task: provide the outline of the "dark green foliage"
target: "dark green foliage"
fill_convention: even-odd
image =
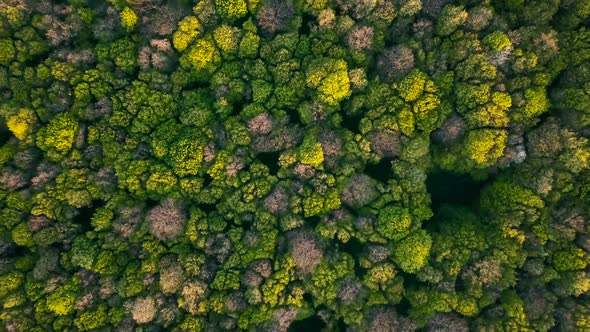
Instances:
[[[590,331],[589,217],[590,213],[590,0],[256,0],[164,1],[157,0],[61,1],[0,0],[0,331],[484,331]]]

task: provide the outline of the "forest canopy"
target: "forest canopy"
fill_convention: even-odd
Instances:
[[[590,0],[0,0],[0,332],[80,331],[450,331],[589,331],[590,319]]]

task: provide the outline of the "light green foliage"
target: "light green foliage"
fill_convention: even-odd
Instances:
[[[91,219],[91,223],[95,230],[100,231],[109,229],[112,224],[112,222],[114,215],[113,211],[105,208],[101,208],[96,210]]]
[[[441,103],[440,99],[434,94],[425,94],[417,100],[414,103],[412,110],[414,113],[417,126],[424,132],[429,133],[436,128],[440,118],[444,115],[445,111],[444,109],[439,107]],[[406,125],[402,121],[399,126]],[[406,126],[410,126],[409,122]]]
[[[65,316],[70,314],[74,312],[74,308],[76,296],[78,289],[74,281],[69,281],[64,284],[60,286],[54,291],[47,296],[46,304],[48,309],[55,314],[59,316]]]
[[[394,262],[404,271],[410,273],[415,273],[425,265],[430,254],[430,250],[432,246],[432,240],[429,234],[423,230],[417,230],[395,245],[393,255]]]
[[[510,121],[508,112],[512,104],[512,98],[506,93],[498,92],[494,92],[491,99],[492,102],[476,108],[476,109],[466,115],[466,120],[470,127],[507,127]]]
[[[237,52],[239,44],[240,30],[236,28],[227,25],[223,25],[215,29],[213,33],[214,39],[217,46],[224,54],[234,54]]]
[[[241,58],[253,58],[257,56],[260,42],[260,37],[254,33],[248,31],[243,37],[240,43],[239,48],[239,54]]]
[[[560,251],[553,255],[553,263],[556,269],[560,271],[581,270],[586,268],[587,264],[587,256],[582,249],[573,247],[566,250]]]
[[[129,74],[135,71],[137,64],[137,59],[136,55],[137,49],[136,45],[130,38],[123,38],[106,45],[99,45],[97,48],[98,59],[102,61],[109,60],[113,61],[117,67]]]
[[[298,150],[297,155],[301,163],[315,167],[319,167],[323,163],[324,159],[323,151],[320,143],[319,143],[311,136],[309,136],[304,139],[304,141]]]
[[[24,142],[29,142],[33,140],[31,135],[34,129],[34,125],[37,123],[37,118],[34,112],[28,109],[21,109],[17,114],[10,117],[6,123],[8,128],[13,134],[16,137],[20,140]]]
[[[527,89],[524,95],[525,99],[523,107],[518,107],[513,114],[514,120],[519,121],[524,121],[532,119],[547,111],[549,107],[549,102],[545,90],[537,88],[538,89]]]
[[[542,215],[542,210],[545,206],[544,201],[538,196],[530,190],[511,182],[503,181],[497,181],[489,188],[482,193],[481,204],[483,211],[486,211],[488,217],[502,228],[502,233],[507,237],[515,238],[520,241],[524,241],[522,235],[514,229],[521,224],[534,224]]]
[[[379,214],[379,217],[376,228],[378,232],[388,239],[396,241],[401,239],[409,234],[412,223],[412,217],[407,209],[395,206],[388,206],[381,210]]]
[[[510,46],[511,46],[511,43],[507,36],[502,32],[500,31],[496,31],[492,33],[483,38],[482,43],[483,43],[491,49],[495,51],[501,51]]]
[[[484,105],[490,100],[491,88],[489,85],[485,84],[478,85],[462,84],[457,85],[457,101],[458,111],[462,113],[466,112],[477,107],[477,106]]]
[[[247,4],[245,0],[215,0],[215,3],[217,11],[223,18],[230,20],[238,19],[244,16],[248,13],[248,9]]]
[[[0,331],[230,331],[347,330],[590,331],[588,217],[590,213],[590,0],[506,0],[478,1],[418,0],[160,0],[54,1],[0,0]]]
[[[11,292],[16,290],[21,287],[24,281],[23,275],[21,273],[14,271],[0,276],[0,298],[4,297]]]
[[[198,139],[194,137],[184,137],[175,142],[170,148],[170,150],[168,162],[173,169],[176,175],[181,176],[195,175],[198,173],[203,157],[203,148]]]
[[[271,275],[264,283],[261,288],[261,290],[263,297],[263,302],[275,307],[280,304],[284,304],[286,287],[294,278],[295,266],[292,259],[289,256],[284,258],[280,258],[275,264],[274,268],[276,272]]]
[[[317,89],[319,100],[330,105],[336,105],[342,100],[350,96],[350,83],[348,75],[348,70],[346,62],[341,60],[325,59],[317,59],[312,61],[306,73],[306,82],[308,86]]]
[[[424,90],[427,77],[424,73],[416,69],[409,74],[399,83],[398,87],[400,95],[406,102],[411,102],[417,99],[421,96]]]
[[[458,276],[464,265],[468,263],[472,254],[484,250],[487,246],[485,236],[483,232],[477,215],[465,208],[458,208],[445,206],[435,218],[437,218],[432,222],[440,224],[440,231],[432,235],[433,244],[432,249],[432,256],[431,260],[446,274],[454,277]]]
[[[455,73],[457,78],[465,82],[472,80],[471,84],[472,83],[477,84],[483,83],[484,80],[490,80],[495,79],[497,74],[497,70],[495,66],[488,62],[487,57],[483,54],[475,54],[469,56],[466,60],[458,64]]]
[[[59,159],[65,156],[69,152],[73,145],[78,128],[78,123],[74,118],[73,113],[60,113],[51,120],[48,125],[44,126],[37,132],[36,141],[38,147],[42,150],[46,152],[48,158],[53,159]]]
[[[502,293],[502,306],[508,318],[508,320],[505,324],[507,330],[519,329],[523,329],[528,328],[529,324],[525,310],[524,304],[522,300],[515,291],[511,290]]]
[[[333,304],[337,297],[337,281],[353,274],[354,268],[354,260],[349,254],[341,254],[331,262],[324,260],[317,266],[311,275],[309,282],[311,282],[309,286],[312,294],[322,303]]]
[[[221,60],[220,54],[211,38],[203,38],[197,40],[194,44],[181,58],[181,64],[194,70],[198,73],[205,74],[212,74],[217,68]]]
[[[233,270],[224,270],[217,273],[213,281],[210,286],[212,289],[221,290],[239,289],[240,285],[239,280],[239,271]]]
[[[149,132],[150,128],[154,128],[167,119],[173,117],[176,113],[176,106],[171,95],[150,89],[144,82],[134,81],[128,90],[119,94],[114,101],[114,110],[113,115],[110,119],[112,125],[123,126],[131,126],[131,132],[145,134]]]
[[[91,331],[104,326],[108,319],[107,312],[107,306],[104,304],[100,304],[96,310],[90,311],[86,311],[82,313],[74,319],[74,325],[81,331]]]
[[[448,5],[443,8],[441,12],[438,16],[436,24],[436,31],[438,35],[445,36],[449,35],[452,33],[460,26],[465,23],[468,17],[468,13],[464,10],[465,9],[461,6]]]
[[[303,198],[303,209],[305,217],[309,217],[322,214],[340,207],[341,203],[338,191],[334,190],[330,190],[324,195],[320,194],[316,192],[312,193],[307,197]]]
[[[70,205],[79,208],[91,205],[92,199],[98,197],[98,189],[94,183],[90,181],[88,171],[85,169],[71,169],[64,172],[57,177],[55,181],[56,183],[55,190],[50,194],[54,198],[66,202]]]
[[[88,270],[92,270],[95,259],[98,252],[98,248],[87,237],[79,236],[74,242],[72,246],[71,253],[71,261],[75,266],[79,266]]]
[[[12,62],[15,56],[16,52],[14,45],[12,40],[8,39],[0,39],[0,65],[7,66]]]

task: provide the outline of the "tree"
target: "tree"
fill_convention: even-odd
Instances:
[[[221,60],[221,56],[214,43],[211,37],[209,36],[203,38],[197,39],[195,43],[190,48],[180,59],[180,63],[185,67],[192,69],[201,77],[207,77],[213,73],[217,68]]]
[[[192,137],[183,137],[173,143],[169,150],[168,162],[173,169],[176,175],[181,176],[197,175],[199,172],[203,157],[203,147],[197,138]]]
[[[408,210],[408,209],[396,206],[387,206],[380,211],[376,228],[379,233],[390,240],[397,241],[403,238],[409,234],[412,224],[412,218]]]
[[[294,13],[294,6],[289,0],[270,0],[263,3],[256,15],[256,19],[258,24],[262,30],[270,34],[281,32],[286,29],[289,22]]]
[[[385,331],[389,332],[398,331],[416,331],[416,326],[411,321],[404,317],[399,315],[393,308],[374,306],[365,317],[364,328],[368,331]]]
[[[77,291],[78,293],[78,287],[73,279],[60,286],[47,297],[46,302],[47,307],[50,311],[59,316],[65,316],[70,314],[74,311],[74,307],[76,296]]]
[[[319,143],[311,136],[307,136],[304,140],[302,144],[298,150],[298,157],[302,164],[309,165],[315,167],[319,167],[324,160],[323,151],[320,143]]]
[[[2,38],[4,39],[0,39],[0,50],[2,50],[0,54],[0,64],[4,66],[8,66],[13,60],[16,54],[16,51],[12,40],[10,39],[6,39]]]
[[[401,151],[401,146],[400,137],[399,133],[393,131],[387,130],[383,130],[381,131],[377,131],[370,133],[369,138],[371,148],[375,153],[378,156],[382,158],[385,157],[395,157],[399,155]]]
[[[432,246],[432,240],[429,234],[423,230],[417,230],[395,245],[393,255],[394,262],[399,265],[401,269],[409,273],[414,273],[416,272],[425,265],[430,254],[430,250]]]
[[[136,13],[130,8],[129,7],[125,7],[121,13],[121,25],[129,31],[133,30],[133,29],[137,23],[138,19],[138,17]]]
[[[506,131],[502,130],[486,129],[482,129],[480,130],[470,131],[467,136],[465,142],[467,156],[479,166],[486,166],[492,164],[501,156],[504,151],[507,137]]]
[[[326,58],[318,59],[312,61],[306,72],[306,82],[308,86],[316,89],[320,101],[330,105],[336,105],[344,99],[350,96],[350,84],[347,65],[345,61]]]
[[[436,26],[436,31],[439,35],[443,36],[447,36],[451,34],[460,26],[464,24],[467,20],[468,14],[462,6],[454,6],[449,4],[444,7],[440,13],[437,19]]]
[[[181,20],[178,24],[178,31],[174,32],[172,40],[173,42],[174,48],[181,52],[187,49],[190,44],[200,35],[202,27],[200,23],[196,17],[192,16],[188,16]]]
[[[169,241],[173,240],[181,234],[184,228],[184,224],[186,220],[186,216],[183,208],[178,201],[171,199],[166,199],[158,205],[150,210],[147,215],[146,218],[149,224],[150,233],[157,238],[164,241]]]
[[[295,266],[299,272],[305,275],[313,271],[313,270],[321,261],[324,251],[320,242],[314,233],[308,230],[299,230],[289,234],[289,252]]]
[[[368,204],[377,197],[374,180],[364,174],[353,174],[348,180],[346,185],[342,191],[341,199],[345,204],[354,208],[359,208]]]
[[[36,138],[37,146],[47,154],[48,158],[57,160],[62,158],[69,152],[73,145],[78,128],[78,122],[76,121],[71,113],[60,113],[51,120],[48,125],[39,129]]]
[[[248,13],[248,9],[247,4],[245,0],[215,0],[215,3],[217,11],[223,18],[230,20],[234,20],[240,18],[244,16]]]
[[[425,74],[418,70],[413,70],[399,83],[398,87],[400,96],[407,102],[411,102],[414,101],[420,97],[424,91],[427,78]]]
[[[432,138],[437,142],[443,145],[448,146],[452,145],[461,139],[465,133],[466,127],[465,121],[461,117],[457,115],[452,115],[444,121],[441,127],[432,133]]]
[[[155,300],[151,297],[146,297],[142,298],[137,298],[133,303],[132,309],[131,313],[133,318],[137,323],[142,324],[148,323],[152,321],[155,317],[156,313]]]
[[[380,73],[385,79],[390,81],[400,79],[407,75],[415,66],[415,58],[413,52],[410,48],[402,46],[397,46],[383,51],[383,53],[378,57],[377,67]]]
[[[358,51],[362,51],[367,50],[371,48],[373,43],[373,28],[365,26],[355,26],[347,37],[347,44],[353,49]]]

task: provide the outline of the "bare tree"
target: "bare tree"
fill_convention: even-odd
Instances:
[[[432,137],[434,141],[445,146],[449,146],[453,144],[463,137],[466,129],[466,124],[464,120],[460,116],[456,115],[452,115],[444,122],[440,128],[432,133]]]
[[[415,66],[415,62],[414,55],[411,49],[403,46],[397,46],[384,50],[377,60],[377,68],[380,75],[385,79],[389,81],[400,79],[406,76]]]
[[[261,29],[269,34],[273,34],[282,31],[287,28],[290,19],[294,13],[294,8],[291,2],[287,0],[269,0],[261,7],[256,16],[256,20]]]
[[[372,47],[373,41],[373,28],[369,26],[355,26],[348,35],[346,39],[347,44],[353,49],[360,51],[368,50]]]
[[[173,199],[166,199],[157,206],[150,210],[147,215],[147,220],[149,224],[149,230],[152,235],[161,240],[166,241],[174,240],[182,233],[186,217],[184,209],[180,203]]]
[[[321,262],[324,252],[324,250],[317,236],[313,231],[305,230],[298,230],[289,234],[289,252],[298,271],[303,274],[309,273]]]

